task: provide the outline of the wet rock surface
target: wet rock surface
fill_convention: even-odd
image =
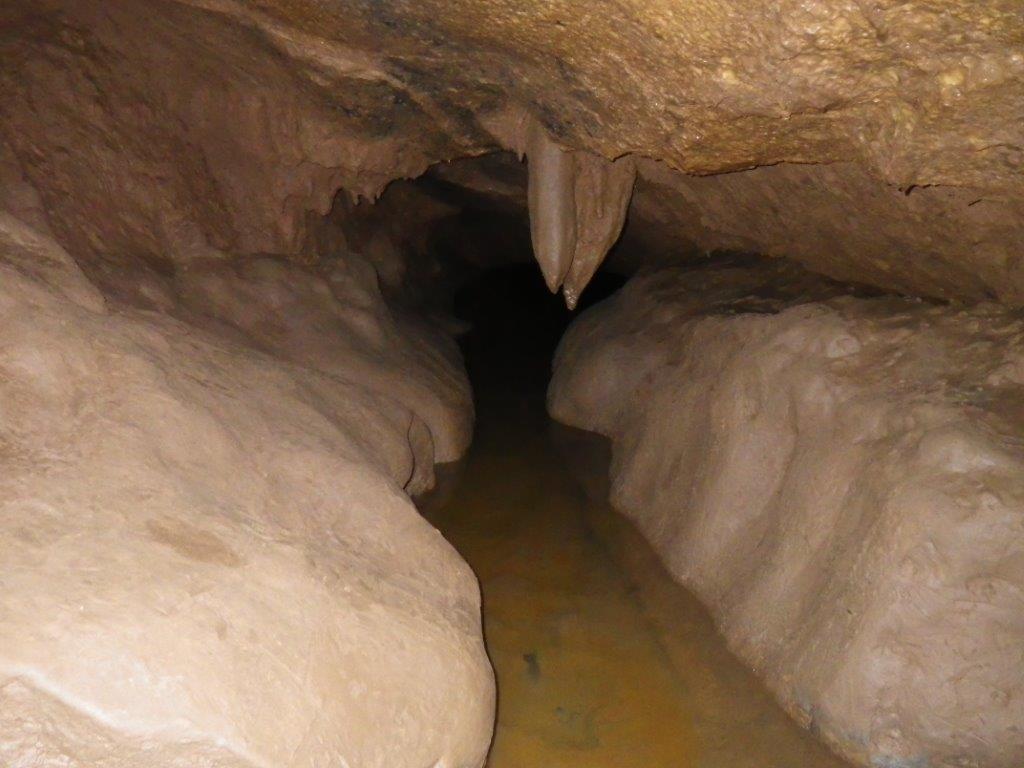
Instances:
[[[1024,536],[1024,454],[1021,447],[1024,327],[1017,316],[994,304],[964,309],[888,297],[864,298],[790,269],[725,267],[705,270],[661,270],[637,277],[619,294],[580,317],[561,344],[549,393],[549,410],[559,421],[605,434],[613,440],[612,503],[638,524],[674,575],[706,602],[733,650],[756,670],[792,714],[848,757],[864,765],[1015,766],[1024,758],[1024,686],[1017,651],[1022,642],[1020,553]]]
[[[327,278],[288,262],[264,261],[230,271],[194,269],[178,289],[202,310],[190,311],[187,300],[170,311],[138,310],[101,294],[55,241],[9,215],[0,219],[0,401],[0,580],[0,762],[6,765],[159,766],[479,766],[486,752],[492,728],[493,678],[481,641],[477,580],[452,548],[417,513],[406,494],[431,485],[435,458],[464,450],[471,416],[461,364],[408,320],[399,324],[355,263],[338,263]]]

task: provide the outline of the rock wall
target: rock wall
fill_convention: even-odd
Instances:
[[[890,187],[856,163],[844,162],[827,165],[782,165],[704,177],[685,177],[657,164],[645,162],[631,212],[633,232],[640,238],[639,253],[658,253],[662,263],[681,262],[689,251],[730,250],[791,257],[817,272],[839,279],[867,283],[892,291],[945,299],[994,300],[1019,307],[1024,301],[1024,198],[994,197],[975,187]]]
[[[506,148],[533,155],[533,189],[561,189],[557,217],[534,205],[535,238],[551,284],[564,277],[571,302],[618,233],[636,165],[650,195],[634,212],[671,244],[683,237],[700,249],[735,247],[798,258],[818,272],[930,296],[1024,302],[1021,253],[1024,29],[1016,0],[888,2],[711,0],[698,6],[666,1],[561,0],[539,4],[512,0],[330,3],[309,0],[152,0],[142,15],[135,0],[11,0],[1,9],[0,144],[44,195],[49,223],[94,280],[131,262],[161,271],[219,252],[308,256],[312,230],[341,187],[354,197],[376,195],[389,181],[420,174],[432,163]],[[532,126],[533,139],[522,142],[515,137],[524,123]]]
[[[373,196],[394,178],[421,173],[453,140],[396,87],[366,75],[357,62],[328,78],[307,62],[283,54],[265,34],[220,15],[159,0],[142,12],[132,0],[104,2],[16,2],[0,8],[0,23],[12,33],[0,40],[0,81],[6,97],[0,107],[0,136],[7,145],[2,149],[40,193],[53,231],[95,279],[142,263],[159,272],[218,253],[310,255],[311,226],[327,213],[340,187],[352,196]]]
[[[495,688],[481,638],[478,583],[458,554],[417,513],[407,495],[430,486],[435,458],[457,456],[467,443],[472,414],[465,377],[449,341],[391,309],[376,290],[375,275],[350,256],[315,269],[276,259],[194,265],[185,274],[152,290],[162,309],[136,309],[100,292],[54,239],[12,215],[0,215],[0,670],[0,761],[3,765],[148,767],[155,766],[322,766],[475,768],[483,763],[492,729]]]
[[[607,435],[613,440],[612,503],[637,523],[673,573],[709,606],[730,646],[760,674],[788,710],[856,763],[889,768],[975,766],[1010,768],[1024,762],[1024,683],[1020,655],[1024,640],[1024,444],[1024,321],[994,304],[965,309],[894,298],[865,298],[784,265],[770,269],[727,266],[702,270],[663,269],[635,277],[621,293],[579,317],[558,349],[548,408],[557,420]]]
[[[453,138],[395,85],[366,75],[368,63],[329,75],[279,50],[282,41],[222,15],[165,2],[63,3],[7,3],[0,11],[3,102],[0,106],[0,401],[0,580],[0,762],[6,765],[215,766],[480,766],[493,726],[494,688],[482,641],[478,585],[463,561],[417,513],[407,496],[432,486],[434,462],[456,459],[470,442],[473,413],[468,383],[451,337],[389,298],[388,279],[400,282],[408,255],[389,230],[364,243],[352,200],[374,195],[394,177],[420,172]],[[438,212],[426,206],[403,222],[409,230]]]

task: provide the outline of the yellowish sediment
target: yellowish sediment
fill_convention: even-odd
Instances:
[[[713,768],[814,768],[845,765],[789,719],[754,678],[726,649],[702,606],[666,574],[651,549],[628,523],[599,501],[588,497],[568,466],[570,461],[597,479],[601,462],[587,458],[595,445],[571,430],[557,435],[561,452],[545,419],[525,400],[500,396],[482,404],[479,435],[452,496],[428,516],[469,561],[482,583],[487,647],[497,673],[499,692],[498,722],[488,768],[655,768],[686,765]]]

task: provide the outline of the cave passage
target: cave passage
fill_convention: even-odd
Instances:
[[[475,394],[478,416],[476,435],[467,458],[434,496],[420,503],[425,514],[471,564],[482,586],[486,645],[498,679],[498,715],[490,768],[537,766],[608,768],[688,766],[757,767],[845,765],[787,717],[757,680],[728,652],[704,608],[669,576],[646,541],[605,503],[607,444],[600,438],[555,424],[545,413],[544,398],[554,347],[571,318],[560,297],[549,295],[534,265],[524,264],[485,271],[457,294],[456,313],[473,324],[462,345]],[[590,304],[613,291],[621,281],[600,272],[583,299]]]
[[[903,0],[899,2],[688,0],[0,0],[0,768],[842,768],[1024,768],[1024,0]]]

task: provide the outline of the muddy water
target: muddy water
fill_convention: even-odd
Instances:
[[[607,451],[602,440],[552,424],[545,413],[543,399],[552,348],[566,320],[557,304],[502,306],[506,293],[500,285],[477,304],[477,328],[463,347],[477,396],[478,424],[474,444],[446,498],[436,497],[423,504],[424,513],[460,551],[478,575],[482,587],[486,643],[498,680],[499,706],[489,768],[824,768],[845,766],[785,715],[762,686],[726,649],[702,605],[670,578],[640,534],[604,503]]]

